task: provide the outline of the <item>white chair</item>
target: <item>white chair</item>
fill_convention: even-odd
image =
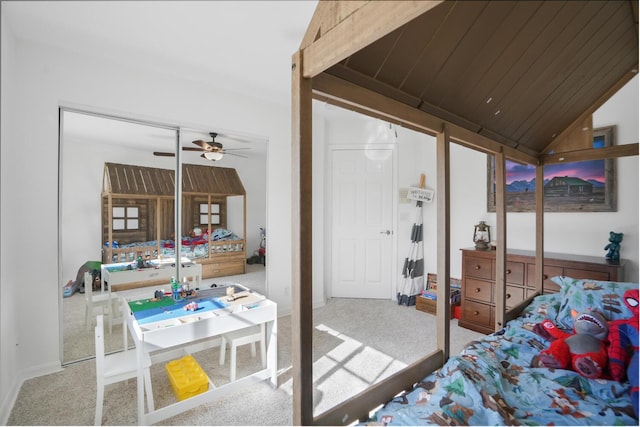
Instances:
[[[126,351],[105,355],[104,346],[104,339],[103,316],[99,314],[96,319],[95,335],[96,365],[97,393],[95,417],[95,425],[102,425],[102,415],[105,386],[129,379],[137,377],[137,357],[135,351]],[[147,404],[149,412],[154,411],[154,403],[150,377],[150,360],[147,356],[143,362],[145,387],[147,399]]]
[[[85,290],[85,322],[88,330],[90,330],[93,320],[95,314],[107,316],[109,327],[109,332],[112,333],[112,328],[114,313],[114,302],[117,303],[118,297],[117,292],[94,294],[92,284],[93,281],[92,276],[89,272],[85,272],[84,276]]]
[[[235,381],[236,377],[237,357],[237,347],[247,344],[251,344],[251,353],[252,357],[256,357],[256,352],[255,343],[259,341],[260,345],[261,359],[262,367],[266,368],[266,359],[265,324],[252,326],[238,330],[222,335],[221,340],[219,365],[225,364],[225,358],[226,344],[230,343],[230,381]]]

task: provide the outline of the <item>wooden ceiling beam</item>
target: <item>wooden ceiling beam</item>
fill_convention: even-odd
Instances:
[[[379,94],[328,74],[324,73],[313,78],[313,98],[338,106],[400,125],[435,137],[441,131],[444,124],[448,126],[450,139],[457,143],[472,148],[489,153],[503,152],[508,159],[523,163],[538,165],[538,157],[504,145],[484,136],[438,117]]]
[[[638,156],[639,152],[639,143],[633,143],[631,144],[627,144],[607,147],[586,149],[580,150],[542,155],[540,159],[542,165],[565,163],[578,161],[597,160],[611,158],[634,156]]]
[[[348,7],[350,2],[320,2],[315,14],[322,14],[323,21],[333,21],[338,22],[322,34],[322,25],[315,22],[315,26],[305,37],[304,43],[308,43],[313,38],[317,38],[302,50],[303,60],[303,77],[308,78],[314,77],[324,71],[417,17],[439,5],[443,1],[370,1],[352,6],[358,6],[345,15],[335,16],[340,9],[335,8],[335,3],[343,4]]]

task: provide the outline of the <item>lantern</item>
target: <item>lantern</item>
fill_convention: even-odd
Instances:
[[[476,249],[485,249],[489,248],[489,243],[491,239],[490,232],[490,226],[485,223],[484,221],[480,221],[479,224],[475,225],[474,228],[473,240],[475,244]]]

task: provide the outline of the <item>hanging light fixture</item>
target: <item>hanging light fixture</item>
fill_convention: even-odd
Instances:
[[[217,161],[222,159],[223,157],[223,153],[214,151],[210,151],[212,152],[206,152],[202,154],[202,157],[206,158],[208,160]]]

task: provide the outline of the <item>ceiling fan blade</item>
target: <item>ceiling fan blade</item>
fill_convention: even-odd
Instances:
[[[182,150],[185,151],[202,151],[202,148],[190,147],[182,147]]]
[[[207,151],[211,151],[213,150],[212,146],[208,143],[202,140],[194,140],[196,141],[192,141],[192,143],[199,146],[203,149]]]
[[[243,150],[252,150],[252,148],[248,148],[249,147],[245,148],[224,148],[224,152],[232,151]]]
[[[244,158],[248,158],[250,157],[243,155],[234,153],[230,153],[226,152],[223,154],[227,155],[231,155]]]
[[[154,155],[157,156],[171,157],[175,157],[175,155],[174,153],[164,152],[153,152]]]

